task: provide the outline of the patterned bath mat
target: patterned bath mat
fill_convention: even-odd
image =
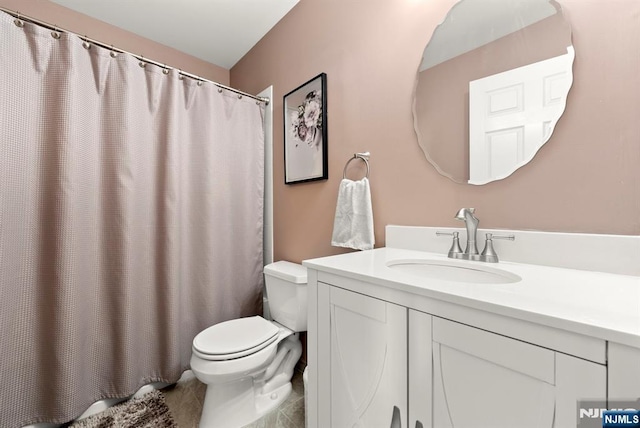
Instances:
[[[114,406],[100,413],[81,420],[71,425],[70,428],[178,428],[166,404],[164,396],[161,391],[155,390],[140,397],[132,399]]]

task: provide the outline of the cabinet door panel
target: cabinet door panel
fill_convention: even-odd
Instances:
[[[631,401],[640,400],[640,349],[610,342],[608,355],[609,365],[608,385],[609,397],[611,401]]]
[[[480,358],[508,368],[514,371],[523,373],[553,385],[555,372],[554,352],[550,350],[462,324],[434,317],[433,322],[433,340],[458,350],[471,354]]]
[[[553,385],[530,376],[441,344],[434,343],[434,427],[439,428],[506,428],[553,427],[555,394]]]
[[[407,309],[403,307],[355,293],[332,287],[330,308],[331,326],[331,427],[385,427],[390,426],[395,413],[403,427],[407,424]]]
[[[605,366],[556,352],[556,427],[577,427],[578,400],[585,400],[606,402],[606,389],[607,375]]]

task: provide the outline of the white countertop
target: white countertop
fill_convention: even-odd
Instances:
[[[445,255],[426,252],[393,248],[381,248],[372,250],[308,260],[302,262],[307,268],[334,274],[477,309],[515,318],[640,348],[640,277],[509,262],[489,263],[465,261],[461,263],[500,269],[520,276],[522,280],[516,283],[500,284],[480,284],[428,279],[394,270],[386,265],[389,261],[407,259],[420,259],[450,261]]]

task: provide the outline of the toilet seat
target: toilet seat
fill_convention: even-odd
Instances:
[[[193,341],[193,352],[199,357],[206,360],[217,361],[236,359],[253,354],[267,347],[278,339],[279,327],[259,316],[254,316],[226,321],[207,328],[196,336]]]

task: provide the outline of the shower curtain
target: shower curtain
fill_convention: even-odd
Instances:
[[[181,75],[96,46],[87,47],[79,37],[65,33],[59,34],[32,24],[16,25],[12,17],[0,11],[0,381],[0,427],[17,427],[36,422],[66,422],[80,415],[92,403],[103,398],[128,396],[145,384],[155,381],[175,382],[189,363],[192,339],[200,330],[220,321],[257,313],[261,306],[264,140],[262,104]]]

